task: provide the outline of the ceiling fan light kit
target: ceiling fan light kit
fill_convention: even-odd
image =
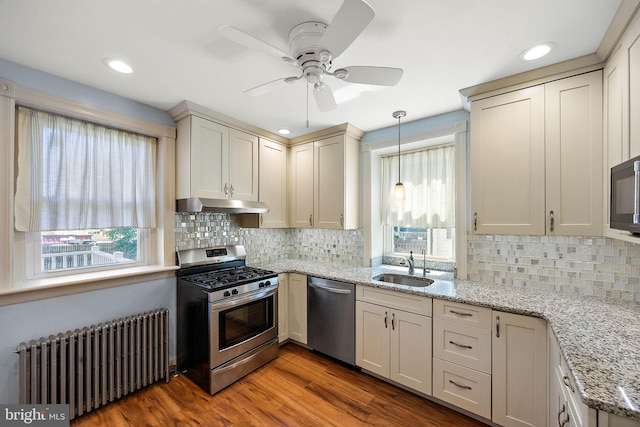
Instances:
[[[316,21],[303,22],[293,27],[289,33],[289,54],[232,26],[226,25],[218,29],[221,35],[246,47],[262,52],[295,67],[300,71],[299,75],[287,77],[263,84],[245,91],[248,95],[259,96],[281,87],[283,83],[292,83],[304,78],[313,88],[314,97],[320,111],[330,111],[337,107],[331,88],[322,79],[327,75],[352,83],[386,86],[395,86],[402,76],[403,70],[399,68],[368,66],[356,66],[340,68],[332,72],[333,61],[349,47],[376,15],[374,11],[364,0],[345,0],[329,25]]]

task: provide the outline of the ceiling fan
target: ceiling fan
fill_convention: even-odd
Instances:
[[[373,8],[363,0],[345,0],[329,25],[315,21],[305,22],[297,25],[289,32],[289,53],[267,43],[232,26],[226,25],[218,29],[219,34],[237,43],[283,61],[299,69],[299,74],[265,83],[244,92],[256,97],[303,78],[313,86],[313,94],[320,111],[326,112],[336,108],[336,103],[332,90],[323,80],[324,76],[328,75],[347,82],[372,85],[393,86],[397,84],[402,76],[403,70],[399,68],[368,66],[351,66],[332,70],[333,61],[346,50],[371,21],[375,15]]]

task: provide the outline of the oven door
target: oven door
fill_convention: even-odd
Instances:
[[[210,351],[212,369],[239,356],[273,339],[278,336],[277,316],[278,298],[278,287],[272,287],[266,290],[261,290],[230,299],[211,304]]]

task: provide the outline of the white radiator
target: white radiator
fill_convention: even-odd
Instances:
[[[168,339],[169,333],[167,309],[163,308],[102,324],[43,338],[20,344],[17,349],[19,356],[19,391],[21,404],[69,404],[69,419],[74,418],[159,380],[169,381]]]

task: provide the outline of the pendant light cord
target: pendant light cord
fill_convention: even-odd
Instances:
[[[307,88],[306,93],[306,128],[309,128],[309,86],[309,82],[307,79],[307,85],[306,83]]]

